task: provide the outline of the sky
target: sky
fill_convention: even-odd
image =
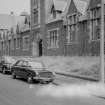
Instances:
[[[0,14],[10,14],[11,11],[13,11],[15,15],[19,15],[22,13],[20,12],[27,11],[29,14],[30,12],[30,0],[0,0]]]

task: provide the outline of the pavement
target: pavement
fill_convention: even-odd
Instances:
[[[11,75],[6,75],[0,74],[0,105],[93,105],[94,102],[94,105],[105,105],[105,100],[101,99],[91,95],[91,97],[88,93],[87,89],[82,89],[83,84],[87,82],[85,80],[81,81],[81,80],[75,78],[71,78],[59,76],[57,76],[57,78],[55,82],[59,84],[60,85],[48,84],[28,84],[25,80],[17,79],[13,79],[12,80]],[[66,83],[65,85],[63,84]],[[84,83],[82,82],[84,81]],[[90,89],[91,91],[91,88]]]
[[[91,95],[96,96],[94,97],[100,98],[105,100],[105,84],[99,82],[99,80],[92,78],[80,75],[76,75],[71,73],[61,72],[56,72],[56,74],[69,77],[75,78],[83,80],[92,81],[92,83],[88,85],[87,86],[88,89],[90,87],[89,91],[91,91]]]
[[[86,76],[82,75],[78,75],[73,73],[68,72],[70,73],[66,72],[62,72],[58,71],[60,72],[56,72],[56,74],[65,76],[70,77],[74,77],[75,78],[87,80],[92,81],[100,81],[98,79]]]

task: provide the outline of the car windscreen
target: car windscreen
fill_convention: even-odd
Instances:
[[[29,62],[29,66],[34,69],[40,70],[44,69],[44,65],[40,62]]]

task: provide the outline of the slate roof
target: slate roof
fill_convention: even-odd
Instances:
[[[64,12],[63,12],[62,16],[65,17],[63,16],[67,15],[68,10],[71,2],[71,0],[66,0],[67,4],[67,5]]]
[[[51,7],[54,3],[55,10],[57,10],[64,11],[67,5],[67,0],[45,0],[45,5],[46,3],[45,7],[46,11],[47,14],[51,9]]]
[[[67,5],[67,1],[65,0],[53,0],[54,6],[56,11],[57,10],[64,11]]]
[[[99,4],[101,4],[101,0],[90,0],[89,7],[90,9],[94,8]],[[104,0],[104,4],[105,2],[105,0]]]
[[[6,29],[10,30],[11,27],[13,27],[19,23],[20,23],[26,18],[23,16],[18,16],[5,14],[0,14],[0,29]]]
[[[78,11],[79,12],[83,14],[83,16],[87,8],[87,2],[86,1],[78,0],[73,0]]]
[[[51,10],[53,4],[54,6],[56,11],[57,10],[64,12],[66,7],[67,7],[67,0],[45,0],[45,5],[46,3],[45,7],[46,17],[46,22],[49,22],[47,21],[51,19]],[[62,18],[59,18],[62,16],[60,16],[58,19],[58,20]],[[56,18],[55,20],[57,20]]]

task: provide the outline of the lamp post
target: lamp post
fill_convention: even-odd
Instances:
[[[101,0],[101,34],[100,47],[100,64],[101,74],[101,78],[100,82],[104,83],[104,0]]]

